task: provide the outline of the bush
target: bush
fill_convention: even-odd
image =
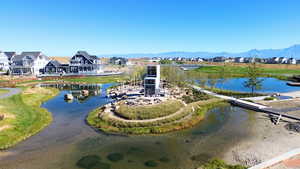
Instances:
[[[95,155],[87,155],[89,156],[85,156],[80,159],[76,164],[78,167],[83,168],[90,168],[94,166],[99,162],[101,161],[101,158],[99,156]]]
[[[159,164],[155,161],[151,160],[147,161],[144,163],[145,166],[150,167],[157,167],[158,165]]]
[[[266,101],[275,100],[277,98],[273,97],[267,97],[263,99]]]
[[[113,162],[117,162],[118,161],[123,160],[124,157],[123,154],[117,153],[111,153],[113,154],[109,154],[107,157],[107,159],[108,159]]]
[[[227,164],[222,160],[217,159],[213,159],[211,160],[207,163],[201,166],[201,168],[206,169],[246,169],[247,167],[239,165],[231,165]]]
[[[192,94],[187,96],[183,96],[182,99],[184,102],[188,104],[189,103],[190,103],[203,100],[207,100],[211,98],[212,98],[212,97],[206,94],[194,89],[192,89]]]

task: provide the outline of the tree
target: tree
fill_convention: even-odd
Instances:
[[[262,89],[262,85],[263,79],[259,79],[260,75],[261,77],[261,72],[259,68],[256,63],[257,62],[252,62],[254,63],[249,63],[248,67],[247,68],[247,73],[248,77],[247,81],[244,82],[244,87],[252,89],[251,90],[252,95],[254,95],[254,91],[257,90],[258,90]]]
[[[223,84],[225,83],[227,79],[226,80],[226,76],[228,77],[230,72],[229,71],[228,67],[224,61],[223,67],[222,65],[221,69],[219,69],[219,74],[218,72],[219,76],[218,83],[221,84],[221,88],[223,88]]]

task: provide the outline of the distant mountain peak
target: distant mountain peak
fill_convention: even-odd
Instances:
[[[255,56],[263,58],[282,57],[290,58],[291,57],[298,59],[300,59],[300,44],[295,44],[295,45],[282,49],[253,49],[246,52],[237,53],[219,52],[194,52],[178,51],[174,51],[158,53],[149,53],[137,54],[139,53],[133,54],[126,54],[106,55],[98,55],[101,56],[113,56],[134,57],[185,57],[189,58],[190,57],[194,57],[209,58],[218,56],[233,57],[253,57]]]

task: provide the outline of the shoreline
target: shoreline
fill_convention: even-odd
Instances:
[[[227,152],[224,153],[222,157],[227,163],[234,164],[239,164],[247,166],[252,166],[268,160],[282,154],[297,148],[299,148],[300,144],[299,145],[300,140],[299,133],[289,131],[284,127],[287,123],[287,121],[282,121],[277,125],[273,124],[267,114],[256,112],[255,115],[255,122],[250,129],[250,133],[251,137],[247,137],[229,148]],[[293,122],[292,120],[288,122]]]

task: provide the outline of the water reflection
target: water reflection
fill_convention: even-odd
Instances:
[[[235,91],[242,92],[251,92],[251,88],[246,88],[244,85],[247,80],[247,78],[239,78],[215,79],[207,79],[203,78],[205,79],[199,79],[195,80],[196,83],[203,86],[204,85],[211,86],[222,89]],[[258,78],[263,80],[262,83],[262,89],[257,91],[259,92],[266,93],[288,92],[300,90],[300,87],[286,85],[287,81],[281,80],[274,78]]]
[[[85,118],[90,111],[110,101],[106,96],[106,89],[112,84],[102,85],[99,95],[89,97],[91,98],[83,102],[75,101],[71,103],[64,102],[64,94],[71,92],[70,87],[61,91],[59,95],[41,105],[53,114],[53,122],[43,131],[19,144],[15,147],[4,152],[0,152],[0,168],[11,169],[17,168],[28,169],[47,169],[60,168],[62,169],[79,168],[79,165],[90,164],[90,160],[98,166],[110,166],[111,169],[146,169],[154,165],[156,169],[188,169],[195,168],[212,157],[219,157],[232,145],[237,141],[246,138],[249,134],[248,129],[256,120],[250,120],[250,114],[243,109],[229,106],[224,106],[213,109],[207,113],[205,119],[193,128],[181,131],[166,134],[151,136],[128,136],[110,135],[96,131],[85,123]],[[4,156],[3,153],[12,153],[12,155]],[[93,157],[92,160],[86,157]]]
[[[102,84],[40,84],[41,87],[53,87],[63,91],[66,91],[66,95],[70,95],[73,97],[70,99],[64,99],[66,102],[71,103],[75,100],[74,99],[78,101],[79,102],[84,102],[90,98],[91,97],[101,95],[102,91]]]

